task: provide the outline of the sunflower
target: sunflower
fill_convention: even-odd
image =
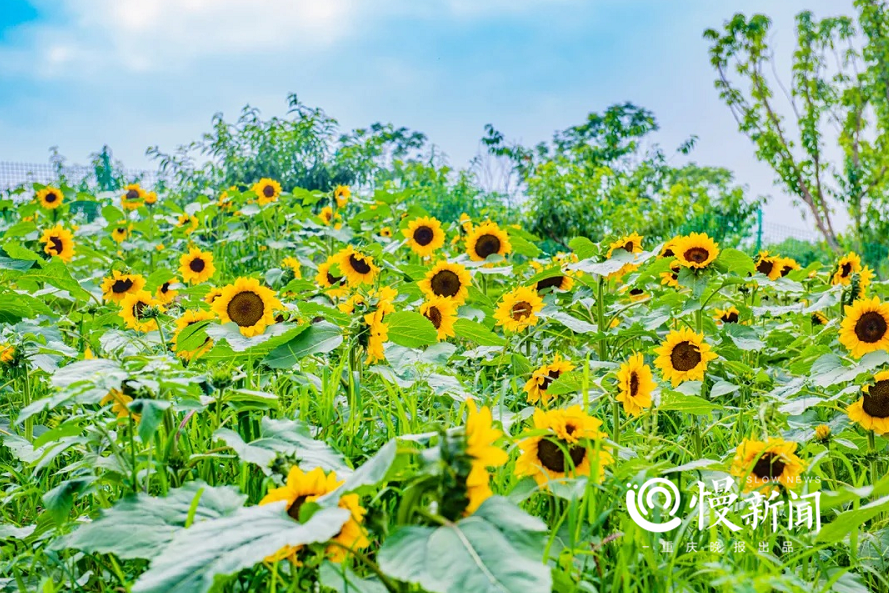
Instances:
[[[156,204],[158,199],[156,192],[152,191],[145,194],[144,200],[145,204],[150,206]]]
[[[121,197],[121,205],[126,210],[133,210],[141,206],[145,198],[146,193],[139,184],[130,184],[124,187],[125,192]]]
[[[337,305],[337,309],[344,313],[348,314],[352,314],[355,310],[356,306],[363,304],[365,301],[364,297],[361,294],[355,293],[344,302]]]
[[[854,274],[861,272],[862,268],[861,260],[860,256],[853,252],[851,252],[839,260],[836,270],[832,276],[831,285],[849,285]]]
[[[675,257],[675,244],[678,238],[673,238],[666,242],[662,246],[658,256],[660,258],[670,258]]]
[[[461,232],[466,233],[470,232],[473,228],[472,218],[466,213],[461,213],[458,222],[460,226]]]
[[[214,314],[208,311],[200,310],[190,310],[183,313],[176,321],[176,330],[173,337],[174,348],[178,356],[183,359],[188,361],[196,359],[211,349],[213,345],[212,339],[207,337],[201,346],[193,350],[188,351],[180,350],[178,344],[178,339],[182,331],[186,328],[194,324],[214,319]]]
[[[468,415],[465,428],[466,447],[465,452],[472,460],[472,468],[466,481],[468,504],[464,512],[465,516],[475,512],[483,502],[489,498],[492,494],[489,483],[488,467],[499,467],[505,464],[509,458],[506,452],[493,444],[503,436],[503,432],[493,427],[493,420],[491,412],[487,406],[477,409],[471,401],[468,406]]]
[[[281,185],[275,180],[267,178],[262,178],[251,187],[252,191],[256,194],[259,205],[265,205],[276,201],[280,195],[282,190]]]
[[[218,287],[213,287],[209,289],[209,290],[202,300],[208,304],[212,305],[215,301],[222,293],[222,289]]]
[[[344,208],[347,204],[351,195],[351,191],[349,187],[344,185],[337,185],[334,191],[334,195],[338,208]]]
[[[294,520],[299,522],[301,508],[305,503],[315,501],[322,496],[335,490],[344,482],[338,481],[335,472],[326,475],[320,466],[306,473],[295,465],[290,469],[284,486],[271,489],[258,505],[263,505],[283,501],[287,503],[286,512]],[[345,558],[348,550],[354,550],[367,547],[370,543],[362,525],[367,510],[359,505],[360,500],[358,494],[346,494],[340,497],[338,506],[349,511],[351,516],[338,533],[331,541],[339,545],[329,545],[326,549],[327,558],[334,562],[342,562]],[[275,562],[287,558],[296,563],[296,555],[303,546],[286,546],[273,555],[264,559],[268,562]]]
[[[372,257],[363,254],[355,250],[353,246],[349,246],[344,249],[334,256],[334,260],[339,264],[339,268],[343,273],[349,285],[368,284],[373,284],[375,276],[379,272],[379,268],[375,266]]]
[[[799,476],[805,468],[805,462],[795,455],[797,443],[785,441],[780,438],[769,438],[767,442],[750,439],[744,440],[738,447],[732,463],[731,474],[745,480],[744,492],[761,489],[765,492],[769,492],[779,484],[789,488],[795,487],[800,481]]]
[[[673,262],[671,265],[671,270],[668,272],[661,272],[660,275],[662,285],[674,288],[680,288],[678,281],[678,277],[681,265],[677,262]]]
[[[782,266],[779,263],[780,258],[769,255],[768,251],[761,251],[757,256],[755,262],[756,271],[766,276],[771,280],[775,280],[781,276],[781,270]]]
[[[124,299],[126,295],[136,293],[142,290],[146,281],[141,275],[135,274],[123,274],[114,269],[111,276],[103,279],[102,286],[103,300],[119,303]]]
[[[442,297],[451,299],[458,305],[462,305],[468,296],[468,288],[471,284],[471,275],[464,266],[454,263],[450,263],[445,260],[441,260],[430,269],[423,280],[418,283],[419,288],[429,297]]]
[[[49,210],[53,210],[61,206],[64,200],[64,195],[58,188],[47,186],[37,192],[36,197],[42,207]]]
[[[391,238],[392,236],[392,231],[391,227],[387,226],[385,226],[381,228],[379,232],[379,236],[386,238]]]
[[[15,357],[15,348],[8,343],[0,344],[0,363],[7,364],[11,363]]]
[[[111,234],[112,238],[115,242],[119,244],[126,240],[129,236],[130,230],[129,226],[118,226],[113,229]]]
[[[716,308],[715,311],[714,318],[724,324],[739,323],[740,313],[738,309],[734,306],[730,306],[725,309]]]
[[[714,240],[704,233],[692,233],[689,235],[678,239],[674,246],[676,253],[676,257],[681,266],[694,269],[702,269],[706,268],[715,260],[719,253],[718,245]]]
[[[569,291],[573,286],[573,280],[568,274],[560,274],[562,275],[553,276],[540,280],[533,286],[538,293],[542,293],[548,289],[563,291]]]
[[[420,307],[420,313],[424,315],[433,325],[437,332],[437,338],[439,341],[447,339],[449,337],[455,337],[454,323],[457,317],[457,306],[452,300],[442,297],[431,297],[424,302]]]
[[[162,283],[155,291],[155,299],[162,304],[166,305],[172,302],[178,294],[178,291],[171,289],[171,285],[177,283],[177,279],[175,277],[171,277],[170,279]]]
[[[183,229],[186,235],[193,233],[199,227],[199,221],[195,216],[185,213],[178,216],[176,226]]]
[[[485,261],[488,256],[496,254],[506,256],[511,250],[511,245],[507,233],[501,229],[496,223],[489,221],[471,229],[466,236],[466,252],[473,261]]]
[[[533,420],[535,431],[546,431],[543,435],[524,438],[519,443],[519,447],[522,452],[515,465],[515,476],[531,476],[542,489],[548,489],[548,481],[577,476],[590,476],[594,465],[598,467],[596,481],[602,481],[605,466],[614,462],[613,458],[607,450],[599,449],[597,441],[605,435],[599,430],[602,422],[588,415],[578,406],[573,406],[565,410],[535,410]]]
[[[334,213],[333,209],[329,206],[324,206],[319,215],[322,221],[325,226],[330,226],[332,222],[339,221],[343,219],[339,213]],[[338,229],[342,225],[337,224],[333,227]]]
[[[192,247],[187,254],[181,255],[179,271],[183,281],[193,284],[199,284],[211,278],[216,270],[213,261],[213,257],[212,253],[202,251],[196,248]]]
[[[882,350],[889,350],[889,303],[881,303],[878,297],[856,301],[851,305],[845,306],[845,315],[840,328],[840,342],[851,351],[852,356],[859,358],[867,353]]]
[[[629,253],[637,253],[642,251],[642,245],[643,237],[634,232],[632,235],[625,236],[610,244],[609,249],[606,255],[606,259],[610,259],[616,249],[622,249]]]
[[[132,416],[137,423],[140,419],[140,415],[130,411],[128,406],[134,399],[117,389],[112,389],[102,399],[99,404],[103,406],[111,404],[111,411],[115,413],[118,419],[125,418]]]
[[[824,313],[820,312],[813,312],[810,318],[813,327],[822,326],[827,324],[829,320]]]
[[[652,406],[652,393],[656,386],[651,369],[644,362],[642,353],[636,353],[631,356],[627,362],[621,365],[617,376],[620,393],[616,397],[617,401],[622,402],[626,414],[638,417],[644,408]]]
[[[233,283],[223,288],[222,293],[213,303],[212,308],[222,323],[234,322],[239,326],[240,332],[244,337],[252,337],[264,333],[266,327],[275,323],[274,309],[283,309],[283,305],[276,297],[274,291],[262,285],[255,278],[239,278]]]
[[[776,265],[778,268],[780,277],[784,277],[788,275],[791,271],[800,269],[801,268],[798,262],[796,262],[793,258],[787,257],[782,257],[777,259]]]
[[[846,410],[849,418],[860,425],[865,429],[873,431],[878,434],[884,434],[889,432],[889,371],[882,371],[875,375],[873,384],[862,386],[862,397],[856,402],[850,405]]]
[[[374,312],[366,314],[364,318],[366,324],[368,328],[368,336],[366,348],[367,354],[366,364],[372,364],[376,362],[385,360],[385,354],[384,345],[388,340],[388,325],[383,320],[386,311],[385,308],[378,307]]]
[[[120,302],[120,310],[119,314],[128,328],[145,333],[159,329],[156,318],[143,317],[143,313],[146,308],[152,307],[156,307],[163,312],[163,308],[146,290],[140,290],[136,292],[127,294]]]
[[[543,366],[534,371],[531,378],[526,382],[523,389],[527,394],[527,401],[532,404],[536,404],[540,403],[547,405],[554,396],[548,393],[548,388],[552,382],[559,378],[561,374],[572,370],[576,367],[570,361],[564,360],[557,353],[552,363]]]
[[[333,275],[330,270],[336,262],[335,255],[330,257],[324,262],[318,265],[318,272],[315,277],[316,283],[323,289],[325,289],[327,294],[334,298],[343,296],[349,292],[345,277]]]
[[[301,269],[301,265],[298,259],[294,257],[285,257],[282,261],[282,265],[292,273],[294,279],[302,279]]]
[[[437,219],[433,217],[426,216],[417,218],[410,222],[407,228],[403,229],[402,233],[405,237],[410,248],[418,255],[422,257],[430,257],[435,251],[443,246],[445,241],[445,235],[441,227],[441,223]]]
[[[47,255],[59,257],[64,262],[70,262],[75,253],[73,237],[72,232],[63,228],[61,224],[59,224],[49,229],[45,230],[40,240],[44,245],[44,251]]]
[[[875,275],[872,269],[868,266],[864,266],[861,271],[859,277],[859,286],[861,294],[860,296],[865,296],[867,292],[867,288],[869,287],[873,280]]]
[[[515,332],[521,331],[530,326],[535,325],[538,321],[537,313],[543,309],[543,300],[535,290],[527,287],[520,287],[502,296],[494,316],[498,324],[510,331]]]
[[[704,342],[704,336],[696,333],[687,327],[682,329],[671,331],[661,346],[654,351],[659,355],[654,364],[661,370],[665,380],[670,380],[675,388],[685,380],[703,380],[707,364],[718,356],[711,349],[710,345]]]
[[[631,302],[640,302],[648,299],[649,297],[642,288],[634,287],[627,291],[627,293]]]

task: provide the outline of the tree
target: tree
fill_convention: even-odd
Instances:
[[[717,73],[716,88],[736,119],[740,131],[754,141],[757,156],[775,171],[778,183],[798,200],[832,249],[839,252],[842,243],[832,219],[831,198],[847,208],[858,248],[869,242],[883,240],[889,233],[889,194],[889,149],[889,10],[883,0],[856,0],[858,28],[852,18],[839,17],[816,20],[810,12],[802,12],[796,17],[797,47],[793,55],[791,83],[789,91],[774,74],[771,79],[767,73],[774,70],[774,59],[767,40],[771,22],[764,14],[747,18],[740,13],[724,24],[724,31],[709,29],[703,34],[710,42],[711,62]],[[776,102],[776,87],[787,97],[793,117],[789,120],[782,115]],[[829,143],[835,143],[841,158],[831,163]]]
[[[574,236],[585,236],[597,241],[612,235],[635,232],[656,240],[668,238],[679,232],[706,231],[720,241],[736,244],[749,233],[759,201],[747,201],[743,189],[735,184],[732,174],[727,170],[690,164],[678,168],[669,165],[663,151],[656,146],[644,149],[650,134],[658,129],[654,114],[630,103],[610,106],[602,114],[590,113],[585,122],[554,134],[552,142],[529,147],[508,143],[502,133],[487,125],[484,141],[492,155],[510,158],[524,185],[526,229],[564,247]],[[686,154],[693,150],[693,137],[678,150]]]

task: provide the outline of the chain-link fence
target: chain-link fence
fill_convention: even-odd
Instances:
[[[67,165],[60,163],[47,163],[41,164],[0,161],[0,191],[13,189],[22,185],[36,182],[45,184],[61,182],[75,188],[87,190],[116,190],[130,182],[137,182],[147,188],[153,188],[166,180],[157,171],[123,168],[114,166],[106,159],[100,158],[95,165]]]

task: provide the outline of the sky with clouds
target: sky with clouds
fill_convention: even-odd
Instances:
[[[738,133],[732,116],[716,95],[703,30],[719,26],[736,12],[768,14],[773,20],[772,36],[779,70],[787,81],[795,41],[793,15],[811,9],[818,17],[852,13],[852,0],[253,0],[0,0],[0,160],[46,162],[49,146],[57,146],[71,162],[84,162],[105,143],[128,167],[151,167],[145,148],[157,144],[164,151],[198,138],[217,111],[234,120],[244,103],[259,107],[266,116],[284,114],[286,93],[295,91],[305,104],[322,107],[346,129],[382,120],[422,131],[460,167],[477,154],[484,125],[491,122],[509,138],[533,144],[613,103],[630,101],[654,111],[661,127],[655,140],[670,151],[693,134],[700,138],[691,158],[699,163],[730,168],[752,193],[772,195],[765,219],[800,229],[809,226],[772,181],[771,169],[756,161],[750,141]]]

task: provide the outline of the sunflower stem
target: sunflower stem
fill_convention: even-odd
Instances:
[[[605,310],[604,303],[605,281],[604,275],[599,277],[597,296],[597,320],[598,330],[600,334],[598,345],[599,355],[599,360],[604,361],[606,357],[607,344],[605,340],[604,332],[608,329],[605,324]]]
[[[620,445],[620,403],[615,396],[612,398],[613,432],[612,439],[616,445]]]
[[[877,479],[876,464],[876,455],[875,434],[873,430],[867,431],[869,459],[869,465],[871,484],[876,484]]]

